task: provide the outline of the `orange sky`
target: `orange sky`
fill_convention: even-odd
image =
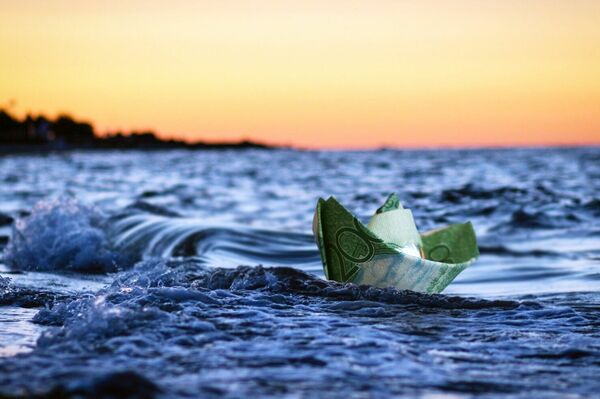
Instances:
[[[60,0],[0,0],[0,108],[15,99],[14,113],[43,112],[52,116],[63,110],[94,122],[99,131],[153,128],[164,136],[190,139],[231,140],[242,138],[307,147],[450,146],[563,144],[600,143],[600,0],[551,1],[431,1],[272,0],[206,1],[106,0],[99,2]]]

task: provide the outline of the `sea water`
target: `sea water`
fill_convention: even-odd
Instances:
[[[600,390],[600,148],[326,152],[284,150],[112,152],[82,152],[0,156],[0,396],[241,398],[246,397],[414,397],[433,398],[506,397],[592,397]],[[458,277],[441,296],[326,282],[310,229],[316,199],[333,195],[366,222],[390,192],[397,192],[404,205],[411,208],[420,231],[471,219],[478,235],[481,258]]]

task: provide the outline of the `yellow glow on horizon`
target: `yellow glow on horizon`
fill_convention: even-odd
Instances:
[[[109,0],[94,4],[69,0],[0,2],[0,107],[15,98],[18,112],[65,112],[93,121],[99,131],[154,128],[166,137],[212,140],[252,139],[272,143],[316,147],[445,146],[565,144],[600,143],[600,2],[592,0],[558,2],[543,0],[494,2],[465,0],[452,2],[426,1],[410,3],[391,1],[293,1],[289,0],[174,2]]]

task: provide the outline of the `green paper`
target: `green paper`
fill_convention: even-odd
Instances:
[[[395,193],[391,193],[388,197],[385,202],[381,207],[376,210],[376,214],[378,214],[402,208],[401,204],[399,199]]]
[[[314,218],[313,229],[319,249],[326,277],[331,280],[384,287],[392,286],[397,288],[429,293],[440,293],[463,270],[471,264],[479,255],[475,235],[471,223],[452,225],[422,234],[423,246],[426,259],[412,256],[398,252],[396,245],[385,242],[365,226],[334,198],[330,196],[328,200],[319,199]],[[378,211],[382,212],[397,209],[400,205],[396,195],[391,195],[386,202]]]

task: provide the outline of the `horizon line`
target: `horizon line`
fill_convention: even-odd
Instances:
[[[191,138],[182,133],[169,133],[148,127],[140,128],[131,128],[127,130],[119,128],[96,131],[97,122],[91,118],[80,118],[68,111],[59,111],[52,114],[43,111],[34,112],[30,110],[20,112],[16,112],[9,107],[0,107],[0,111],[6,112],[10,116],[24,121],[28,117],[36,118],[41,117],[49,120],[65,116],[78,123],[85,123],[90,124],[96,136],[100,139],[121,133],[125,136],[149,132],[154,134],[159,139],[165,141],[171,140],[178,141],[191,145],[200,144],[237,144],[248,142],[263,145],[274,148],[287,148],[299,150],[350,151],[385,150],[424,150],[473,149],[544,148],[571,148],[594,147],[600,146],[600,131],[597,135],[599,140],[593,141],[580,141],[566,142],[556,141],[521,143],[512,142],[496,143],[461,143],[403,144],[394,144],[352,145],[304,145],[251,138],[255,135],[242,135],[236,139]]]

